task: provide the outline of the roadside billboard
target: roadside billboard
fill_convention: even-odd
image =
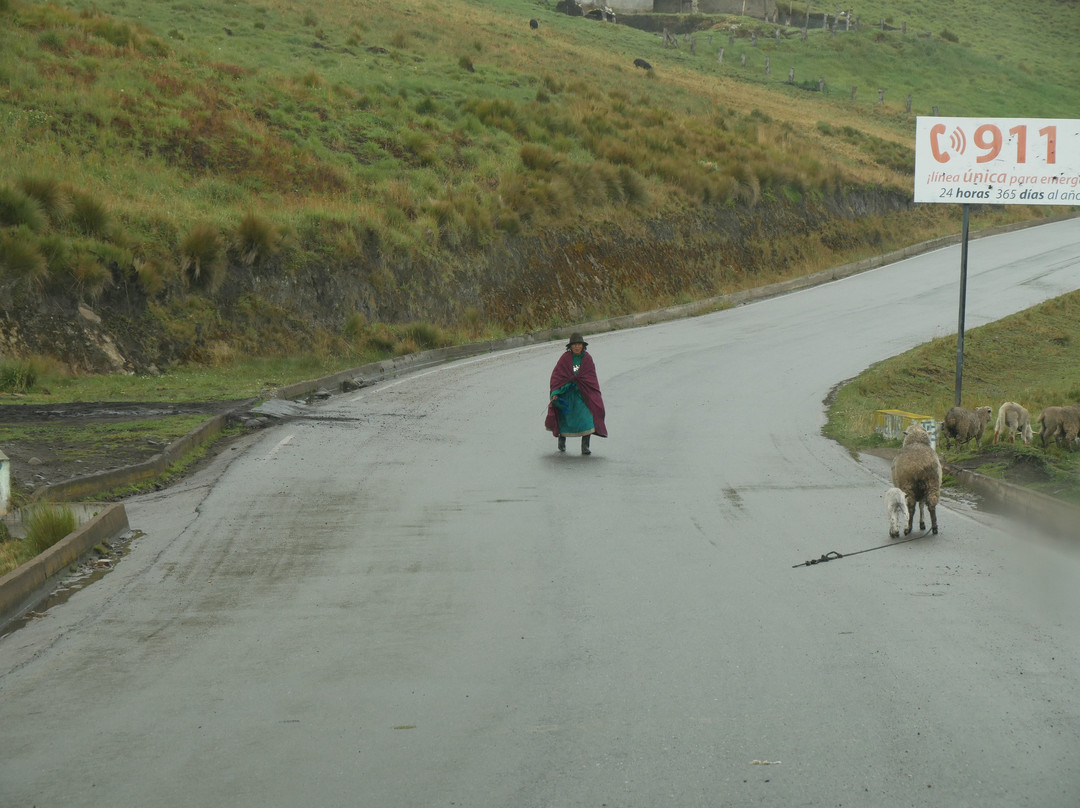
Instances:
[[[917,117],[916,137],[914,201],[929,203],[977,204],[1080,205],[1080,120],[1058,119]]]

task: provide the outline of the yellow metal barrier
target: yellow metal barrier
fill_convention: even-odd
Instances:
[[[875,411],[875,431],[881,434],[888,439],[901,439],[907,427],[912,423],[918,423],[926,430],[930,437],[931,444],[936,450],[937,422],[932,416],[919,414],[893,409]]]

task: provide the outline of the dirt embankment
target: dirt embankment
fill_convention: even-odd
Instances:
[[[474,313],[483,321],[502,325],[509,330],[529,330],[604,314],[627,313],[761,285],[797,272],[805,258],[825,254],[844,264],[856,249],[874,248],[875,229],[852,226],[860,217],[894,215],[911,208],[907,194],[883,189],[838,191],[829,198],[796,201],[760,199],[755,205],[701,207],[681,217],[501,239],[478,250],[441,252],[431,256],[399,257],[373,244],[352,258],[287,267],[283,257],[258,268],[232,266],[222,287],[211,296],[177,288],[150,299],[129,274],[115,267],[113,283],[93,305],[56,297],[0,312],[0,357],[52,356],[79,372],[150,372],[176,361],[212,362],[221,355],[277,355],[324,349],[341,341],[344,322],[357,313],[368,322],[459,324]]]

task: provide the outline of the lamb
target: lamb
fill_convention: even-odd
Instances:
[[[1029,445],[1033,435],[1030,420],[1030,415],[1027,409],[1015,402],[1004,402],[999,409],[994,436],[994,444],[998,443],[999,436],[1003,430],[1007,430],[1009,442],[1014,442],[1018,431],[1025,445]]]
[[[1080,405],[1058,407],[1056,406],[1046,407],[1037,419],[1041,426],[1042,445],[1045,450],[1049,438],[1054,438],[1057,443],[1070,447],[1080,433]]]
[[[990,406],[981,406],[974,410],[970,410],[960,407],[953,407],[947,412],[943,424],[943,429],[946,440],[946,448],[951,448],[951,439],[955,440],[959,446],[975,438],[977,445],[981,446],[981,439],[984,431],[991,418],[992,412]]]
[[[904,535],[911,533],[916,503],[919,507],[920,529],[925,530],[924,505],[930,512],[932,531],[936,536],[938,529],[936,507],[939,500],[942,476],[942,466],[937,454],[931,445],[929,435],[921,425],[912,423],[906,430],[904,444],[892,464],[892,484],[904,493],[907,507],[907,521]]]
[[[907,506],[904,492],[900,488],[892,487],[885,492],[885,503],[889,521],[889,538],[899,538],[901,527],[905,522],[907,515]]]

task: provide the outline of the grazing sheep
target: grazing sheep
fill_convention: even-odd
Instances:
[[[635,67],[641,68],[645,70],[652,70],[652,65],[645,60],[640,58],[635,58],[634,63]]]
[[[529,23],[531,28],[535,30],[538,29],[538,20],[534,19],[530,19]]]
[[[892,487],[887,490],[885,496],[885,503],[889,521],[889,538],[899,538],[901,527],[905,522],[907,515],[907,507],[905,494],[900,488]]]
[[[907,520],[904,535],[911,533],[916,504],[919,508],[920,528],[925,531],[924,506],[929,510],[933,534],[938,534],[936,507],[939,500],[942,475],[942,466],[937,454],[931,445],[929,435],[920,424],[912,424],[906,429],[903,446],[892,464],[892,483],[904,493],[907,507]]]
[[[1019,432],[1025,445],[1031,444],[1032,432],[1029,411],[1017,402],[1005,402],[1000,407],[996,423],[993,442],[997,445],[1000,433],[1007,429],[1009,442],[1014,442],[1017,432]]]
[[[1042,445],[1045,450],[1049,438],[1054,438],[1057,443],[1071,448],[1072,444],[1080,433],[1080,405],[1056,407],[1056,406],[1046,407],[1037,419],[1041,426]]]
[[[950,439],[954,439],[959,446],[975,438],[977,445],[981,446],[981,439],[984,431],[991,418],[992,412],[990,406],[981,406],[974,410],[970,410],[960,407],[953,407],[947,412],[943,424],[946,441],[946,448],[952,448]]]

